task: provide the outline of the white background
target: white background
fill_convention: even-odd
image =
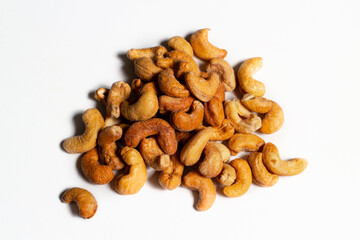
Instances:
[[[1,152],[0,181],[1,185],[0,216],[0,239],[7,239],[216,239],[323,239],[332,237],[338,239],[359,239],[359,188],[360,180],[359,137],[360,27],[359,1],[162,1],[30,1],[0,0],[0,85],[1,93],[0,144]],[[218,195],[212,208],[206,212],[197,212],[193,207],[195,194],[182,187],[171,192],[160,189],[151,170],[148,181],[140,192],[133,196],[120,196],[108,186],[92,185],[84,179],[77,168],[78,155],[67,154],[59,147],[62,140],[83,130],[81,124],[76,127],[80,114],[96,105],[90,93],[102,86],[109,86],[116,80],[131,80],[132,65],[117,54],[124,54],[128,49],[155,46],[175,35],[186,36],[198,29],[210,27],[209,38],[212,43],[228,51],[227,61],[237,69],[240,62],[251,57],[262,56],[265,65],[255,77],[266,84],[266,97],[278,101],[285,113],[285,122],[280,132],[263,138],[276,144],[283,158],[303,157],[308,159],[309,165],[305,172],[298,176],[281,178],[273,188],[262,188],[252,185],[247,194],[233,200]],[[96,196],[99,206],[96,215],[90,220],[81,219],[70,205],[61,203],[58,197],[62,191],[72,186],[85,187]]]

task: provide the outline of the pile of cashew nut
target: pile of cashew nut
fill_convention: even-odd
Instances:
[[[284,116],[282,108],[274,101],[264,98],[265,85],[252,77],[262,66],[262,58],[257,57],[246,60],[235,74],[234,70],[225,59],[227,51],[211,44],[208,40],[208,29],[201,29],[192,34],[189,42],[180,36],[172,37],[168,42],[168,48],[161,46],[142,49],[130,49],[127,54],[128,60],[133,61],[136,77],[130,84],[122,81],[114,82],[110,88],[99,88],[93,97],[104,105],[103,114],[96,108],[88,109],[82,116],[86,128],[84,134],[66,139],[63,143],[64,150],[69,153],[83,153],[81,160],[81,169],[88,180],[92,183],[101,185],[110,183],[115,191],[123,195],[137,194],[147,181],[147,166],[158,172],[158,182],[163,189],[173,190],[180,186],[199,192],[196,209],[200,211],[208,210],[215,201],[217,187],[227,197],[240,197],[248,191],[252,183],[264,187],[270,187],[277,183],[280,176],[290,176],[299,174],[307,167],[307,160],[298,158],[285,161],[281,159],[277,148],[273,143],[267,142],[254,133],[271,134],[276,132],[283,126]],[[75,201],[78,205],[80,217],[90,218],[96,213],[97,203],[93,195],[85,189],[74,188],[65,192],[62,197],[63,202]],[[225,99],[225,92],[229,92],[238,91],[242,99]],[[230,161],[231,157],[241,152],[251,152],[247,159],[236,158]],[[201,70],[193,56],[205,62],[205,68]]]

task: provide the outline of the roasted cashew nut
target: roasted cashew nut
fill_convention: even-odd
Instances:
[[[194,135],[193,132],[181,132],[177,131],[175,132],[176,134],[176,139],[178,143],[182,145],[186,144],[187,141]]]
[[[94,99],[100,102],[105,106],[106,106],[106,100],[110,90],[106,88],[100,88],[96,91],[95,91],[94,95]]]
[[[163,151],[167,154],[171,155],[175,153],[177,149],[177,142],[176,138],[175,131],[168,122],[162,119],[157,118],[153,118],[142,122],[137,122],[131,125],[124,135],[124,141],[127,146],[133,147],[137,147],[141,140],[149,136],[153,135],[157,135],[157,140]]]
[[[223,49],[218,48],[211,44],[208,40],[208,31],[211,30],[207,28],[205,29],[201,29],[191,35],[190,41],[191,45],[196,56],[202,59],[203,60],[210,60],[216,58],[225,58],[227,54],[227,51]]]
[[[186,111],[177,112],[173,112],[170,117],[172,125],[176,130],[183,131],[188,132],[186,131],[191,131],[195,129],[202,123],[204,115],[204,107],[200,101],[195,100],[192,104],[190,111],[192,112],[188,113],[184,112]]]
[[[191,190],[200,192],[199,193],[199,198],[197,203],[196,204],[196,209],[199,211],[205,211],[209,209],[213,204],[215,200],[216,196],[216,191],[215,186],[211,179],[203,176],[198,172],[196,171],[190,171],[190,172],[186,174],[183,178],[182,186]]]
[[[240,152],[245,151],[250,152],[259,151],[260,147],[261,147],[266,143],[263,139],[256,135],[252,134],[246,134],[238,133],[233,135],[230,139],[228,143],[228,146],[233,156],[238,154]]]
[[[238,81],[240,88],[246,93],[252,94],[255,96],[262,97],[265,93],[265,85],[261,82],[256,80],[252,77],[256,72],[262,68],[262,65],[263,61],[261,57],[256,57],[247,60],[241,65],[237,73]]]
[[[264,114],[268,112],[272,107],[272,101],[269,100],[265,98],[259,97],[257,97],[251,94],[245,94],[242,99],[241,102],[243,106],[244,106],[251,111]]]
[[[175,77],[179,79],[183,79],[185,75],[187,72],[191,72],[193,68],[189,62],[183,61],[177,61],[175,65],[174,66]]]
[[[264,187],[270,187],[274,185],[278,182],[279,176],[272,174],[268,171],[264,165],[262,157],[262,153],[257,152],[253,152],[249,155],[248,160],[248,162],[251,167],[251,169],[254,181],[253,182],[257,185]]]
[[[160,94],[159,93],[158,85],[157,82],[149,82],[144,84],[144,82],[140,79],[134,79],[131,84],[131,88],[135,95],[139,96],[143,93],[147,91],[151,91],[156,95]]]
[[[210,138],[211,141],[221,141],[226,140],[230,138],[234,135],[235,129],[228,119],[224,119],[224,120],[220,128],[213,128],[213,132]],[[199,131],[205,128],[204,126],[200,126],[195,130]]]
[[[64,192],[61,198],[62,202],[66,203],[75,202],[77,205],[79,209],[79,215],[83,218],[88,219],[92,218],[95,214],[97,210],[97,202],[93,195],[88,191],[84,189],[80,188],[72,188]]]
[[[252,173],[249,165],[247,161],[242,159],[236,159],[229,163],[235,169],[236,173],[236,178],[235,182],[231,186],[227,186],[223,188],[223,193],[228,197],[239,197],[247,192],[251,185],[252,181]]]
[[[158,181],[159,183],[163,189],[172,190],[176,188],[181,184],[181,180],[184,168],[184,165],[180,162],[178,153],[176,153],[170,157],[171,163],[170,161],[170,166],[161,172],[158,177]]]
[[[116,153],[118,149],[117,143],[115,142],[121,138],[123,132],[121,127],[115,125],[113,126],[106,127],[100,131],[98,139],[99,153],[100,159],[110,167],[114,170],[119,170],[123,168],[125,166],[122,160],[118,157]]]
[[[214,143],[208,142],[203,151],[204,157],[202,161],[200,163],[198,169],[201,174],[206,177],[211,178],[215,177],[221,173],[223,166],[223,160],[220,152],[216,145]]]
[[[299,174],[304,171],[307,166],[308,163],[306,159],[301,158],[297,158],[285,161],[281,160],[278,149],[277,148],[274,144],[270,143],[266,143],[263,149],[262,154],[263,158],[263,162],[267,169],[272,173],[282,176],[291,176]]]
[[[223,168],[221,172],[216,178],[219,183],[225,186],[231,186],[235,181],[236,177],[236,173],[235,168],[233,168],[230,164],[224,163]]]
[[[159,67],[155,64],[151,58],[147,57],[143,57],[135,60],[134,61],[134,68],[136,76],[143,80],[144,81],[148,82],[155,78],[163,69]]]
[[[279,130],[282,126],[284,122],[284,114],[282,109],[276,102],[272,101],[272,106],[270,110],[270,111],[267,112],[262,120],[262,125],[260,129],[260,131],[266,134],[269,134],[274,133]]]
[[[195,99],[191,96],[180,98],[171,97],[166,95],[163,95],[158,98],[159,103],[159,112],[163,114],[164,113],[168,111],[173,112],[183,111],[187,111],[190,107]]]
[[[157,113],[158,109],[158,99],[156,94],[152,91],[144,91],[136,102],[130,105],[128,101],[124,101],[121,105],[121,111],[123,116],[127,119],[131,121],[142,121],[147,120],[151,118]]]
[[[224,110],[222,101],[218,98],[216,97],[212,97],[209,102],[205,102],[204,105],[204,110],[205,115],[204,116],[204,120],[212,126],[215,127],[220,127],[225,118]]]
[[[124,147],[121,151],[121,157],[129,167],[129,173],[125,175],[120,175],[115,179],[114,188],[118,193],[125,195],[131,195],[139,192],[145,183],[147,178],[147,172],[145,164],[143,159],[140,154],[136,149],[129,147]]]
[[[172,37],[168,42],[168,45],[169,47],[174,49],[175,50],[180,50],[186,53],[190,56],[193,57],[193,50],[189,42],[188,42],[183,38],[179,36],[174,36],[176,37]]]
[[[220,78],[220,79],[224,86],[226,91],[230,92],[234,90],[236,86],[236,82],[235,75],[234,71],[230,64],[223,59],[221,58],[214,58],[216,59],[211,59],[209,63],[206,67],[206,71],[209,73],[213,72],[218,74]]]
[[[172,68],[174,67],[174,60],[170,58],[164,57],[166,58],[161,58],[156,61],[156,66],[157,66],[163,69]]]
[[[185,76],[185,81],[188,88],[191,93],[197,98],[201,101],[206,102],[210,101],[210,100],[215,94],[219,86],[220,81],[218,75],[213,73],[209,74],[209,78],[207,80],[198,76],[193,72],[187,72]]]
[[[135,60],[140,58],[147,57],[154,60],[161,59],[167,52],[166,48],[162,46],[158,46],[156,47],[140,49],[130,49],[127,54],[128,59],[131,60]]]
[[[172,97],[185,97],[189,96],[189,91],[176,79],[174,75],[174,71],[170,68],[166,69],[159,73],[158,80],[160,90],[165,94]]]
[[[65,140],[62,145],[65,151],[69,153],[83,153],[88,151],[96,147],[96,143],[99,131],[103,128],[104,124],[104,120],[100,112],[96,108],[92,108],[87,110],[82,116],[82,119],[85,125],[85,132],[81,135],[72,137]]]
[[[167,52],[167,57],[173,59],[174,63],[176,63],[180,61],[188,62],[191,66],[192,69],[190,70],[192,71],[197,75],[201,74],[198,66],[195,60],[189,55],[185,52],[180,50],[174,50],[168,53]]]
[[[102,185],[108,183],[114,178],[114,174],[112,168],[108,166],[104,165],[100,165],[98,162],[99,158],[98,152],[96,148],[93,148],[82,156],[81,161],[81,168],[83,172],[87,179],[93,183]]]
[[[218,142],[212,141],[208,142],[211,143],[216,146],[220,153],[221,154],[221,158],[224,163],[228,161],[229,161],[231,154],[229,149],[223,144]]]
[[[131,91],[130,85],[126,83],[121,81],[120,81],[113,83],[106,100],[106,106],[107,116],[109,116],[113,118],[119,118],[120,116],[120,104],[128,99],[130,95]]]
[[[156,138],[152,137],[150,137],[142,140],[139,146],[139,150],[146,164],[148,165],[157,171],[161,171],[169,167],[170,165],[170,156],[164,153],[161,149],[157,142]]]

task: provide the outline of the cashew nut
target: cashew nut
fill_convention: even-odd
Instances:
[[[270,110],[270,111],[267,112],[261,122],[262,126],[261,125],[260,131],[266,134],[270,134],[275,132],[279,130],[282,126],[284,122],[284,114],[282,109],[276,102],[272,101],[272,106]]]
[[[213,130],[211,127],[208,127],[201,130],[194,135],[185,145],[182,149],[181,153],[180,154],[180,159],[182,163],[186,166],[191,166],[197,163],[198,162],[205,147],[211,136],[212,136]]]
[[[222,103],[225,99],[225,88],[223,83],[221,82],[220,81],[219,86],[214,96],[212,97],[216,98],[215,97],[219,99]]]
[[[264,147],[262,152],[263,158],[263,162],[267,169],[272,173],[282,176],[291,176],[299,174],[304,171],[307,166],[308,163],[306,159],[301,158],[297,158],[285,161],[281,160],[278,149],[277,148],[274,144],[270,143],[266,143]]]
[[[175,50],[180,50],[186,53],[190,56],[193,57],[193,50],[189,42],[188,42],[183,38],[179,36],[174,36],[176,37],[172,37],[168,42],[168,46],[174,49]]]
[[[210,142],[208,142],[205,147],[203,152],[204,154],[204,159],[200,162],[198,170],[204,176],[210,178],[217,177],[215,176],[219,175],[222,170],[223,166],[223,160],[221,154],[216,145]]]
[[[190,96],[181,98],[176,98],[165,95],[163,95],[159,97],[159,111],[160,113],[164,113],[167,111],[175,112],[188,110],[192,104],[194,100],[194,97]]]
[[[121,123],[121,119],[120,118],[116,118],[110,117],[107,116],[104,121],[104,127],[108,127],[110,126],[119,125]]]
[[[208,40],[208,31],[211,30],[207,28],[205,29],[201,29],[191,35],[190,42],[192,47],[195,54],[195,55],[204,60],[210,60],[216,58],[225,58],[227,54],[227,51],[223,49],[218,48],[211,44]]]
[[[220,98],[214,97],[212,98],[211,98],[209,102],[205,102],[204,105],[204,120],[212,126],[215,127],[220,127],[222,123],[225,118],[223,104],[221,100],[218,99]]]
[[[221,141],[226,140],[230,138],[234,135],[235,129],[228,119],[224,119],[224,120],[220,128],[213,128],[213,132],[210,138],[211,141]],[[205,128],[204,126],[197,128],[197,130],[201,130]]]
[[[117,143],[115,142],[121,138],[123,132],[121,127],[115,125],[113,126],[106,127],[100,131],[98,139],[99,151],[100,159],[114,170],[119,170],[123,168],[124,164],[122,160],[118,157],[116,153],[118,149]]]
[[[95,90],[94,97],[95,99],[100,102],[106,106],[106,100],[110,90],[106,88],[99,88],[96,92]]]
[[[156,60],[162,58],[167,52],[166,48],[162,46],[158,46],[156,47],[140,49],[130,49],[127,54],[128,59],[130,60],[134,60],[145,57],[152,58],[150,59]]]
[[[119,118],[120,116],[120,104],[128,99],[130,95],[131,90],[130,86],[127,83],[120,81],[113,83],[106,100],[106,106],[107,116],[109,116],[115,118]]]
[[[222,161],[225,162],[229,161],[231,154],[230,155],[230,150],[223,144],[218,142],[212,141],[210,142],[208,142],[214,144],[218,149],[221,155]]]
[[[189,96],[189,91],[176,79],[174,75],[174,71],[170,68],[166,69],[159,73],[158,80],[160,90],[165,94],[172,97],[185,97]]]
[[[139,146],[139,150],[146,164],[148,165],[157,171],[161,171],[169,167],[170,165],[170,156],[164,153],[161,149],[157,142],[156,138],[152,137],[150,137],[142,140]]]
[[[235,169],[236,173],[236,178],[235,182],[231,186],[227,186],[223,188],[223,193],[228,197],[239,197],[247,192],[251,185],[252,181],[252,173],[249,165],[247,161],[242,159],[236,159],[229,163]]]
[[[245,107],[251,111],[264,114],[265,113],[266,113],[271,110],[272,105],[272,101],[269,100],[265,98],[259,97],[257,97],[251,94],[245,94],[242,99],[241,102]]]
[[[79,215],[83,218],[88,219],[92,218],[95,214],[97,210],[97,202],[93,195],[88,191],[84,189],[75,187],[68,190],[64,192],[61,198],[62,202],[66,203],[75,202],[77,205],[79,209]]]
[[[264,187],[270,187],[274,185],[278,182],[279,176],[272,174],[268,171],[264,165],[262,157],[262,153],[256,152],[254,152],[250,154],[248,158],[248,162],[251,167],[252,174],[255,181],[253,181],[255,184]]]
[[[263,59],[260,57],[256,57],[247,60],[241,65],[237,73],[238,81],[240,87],[245,93],[249,93],[254,95],[255,96],[262,97],[265,93],[265,85],[261,82],[256,80],[252,77],[256,72],[262,68]]]
[[[192,71],[192,67],[190,63],[185,61],[178,61],[174,66],[175,77],[179,79],[183,79],[186,73]]]
[[[124,101],[121,105],[121,111],[123,116],[127,119],[131,121],[141,121],[146,120],[151,118],[157,113],[158,109],[158,99],[156,94],[152,91],[144,91],[139,98],[134,104],[129,105],[129,101]]]
[[[187,113],[184,111],[177,112],[173,112],[170,117],[171,121],[172,124],[174,128],[180,131],[191,131],[198,127],[202,122],[203,121],[204,113],[204,107],[200,101],[195,100],[192,104],[191,109],[191,113]]]
[[[206,67],[206,71],[209,73],[213,72],[218,74],[222,83],[223,83],[226,91],[230,92],[234,90],[236,86],[236,82],[234,70],[228,62],[221,58],[214,58],[216,59],[211,59],[209,63]]]
[[[175,67],[174,66],[174,60],[170,58],[166,58],[168,57],[164,58],[161,58],[156,61],[156,66],[157,66],[164,69],[171,68]]]
[[[233,135],[230,139],[228,143],[228,146],[233,156],[238,154],[238,153],[243,151],[252,152],[257,151],[266,143],[263,139],[256,135],[252,134],[246,134],[238,133]]]
[[[189,55],[185,52],[180,50],[173,50],[167,54],[167,57],[173,59],[175,63],[179,61],[183,61],[187,62],[191,65],[192,69],[191,71],[193,71],[196,75],[200,74],[200,71],[198,66],[195,60]]]
[[[108,166],[104,165],[100,165],[98,162],[99,158],[98,153],[96,148],[93,148],[82,156],[81,161],[81,168],[84,174],[87,178],[87,179],[93,183],[102,185],[108,183],[114,178],[114,174],[112,168]]]
[[[196,171],[190,171],[190,172],[186,174],[183,178],[182,186],[191,190],[200,192],[199,193],[199,198],[197,203],[196,204],[196,209],[199,211],[205,211],[209,209],[213,204],[215,200],[216,196],[216,191],[215,186],[211,179],[203,176],[198,172]]]
[[[240,100],[229,100],[225,101],[225,114],[227,118],[232,123],[235,128],[236,131],[242,133],[250,133],[254,132],[260,128],[261,126],[261,119],[255,114],[248,111],[245,107],[241,105]],[[240,116],[244,117],[246,119],[242,119]]]
[[[136,76],[137,76],[144,81],[150,81],[156,77],[163,69],[158,67],[153,61],[151,58],[147,57],[143,57],[135,60],[134,61],[134,67]]]
[[[181,178],[183,173],[184,167],[184,165],[180,162],[178,153],[176,153],[170,157],[171,163],[170,161],[170,166],[161,172],[158,177],[158,181],[162,188],[169,190],[172,190],[178,187],[181,183]]]
[[[129,167],[129,173],[125,175],[120,175],[115,179],[114,188],[118,193],[125,195],[131,195],[139,192],[145,183],[147,178],[147,172],[145,164],[143,159],[139,152],[135,149],[130,147],[124,147],[121,151],[121,157]]]
[[[142,122],[137,122],[131,125],[124,135],[124,141],[126,145],[131,147],[135,147],[139,144],[141,140],[149,136],[153,135],[157,135],[157,140],[163,151],[167,154],[171,155],[175,153],[177,149],[177,142],[174,130],[169,123],[162,119],[157,118],[153,118]]]
[[[216,178],[219,183],[225,186],[231,186],[235,181],[236,177],[236,173],[235,168],[233,168],[230,164],[224,163],[223,166],[223,168],[221,172]]]
[[[189,90],[195,97],[204,102],[208,102],[215,94],[218,88],[220,82],[218,74],[210,73],[209,76],[208,80],[205,79],[198,76],[193,72],[187,72],[185,76],[185,81],[187,86]]]
[[[194,135],[192,132],[180,132],[176,131],[175,134],[176,134],[176,138],[178,143],[183,145],[187,143],[186,142]]]
[[[131,84],[131,88],[134,93],[138,96],[142,94],[143,92],[150,91],[154,92],[155,95],[158,95],[159,93],[157,82],[149,82],[144,84],[144,82],[140,79],[134,79]]]
[[[100,112],[96,108],[93,108],[88,110],[82,115],[82,119],[85,125],[85,132],[81,135],[72,137],[65,140],[62,145],[65,151],[69,153],[83,153],[88,151],[95,147],[99,131],[103,128],[104,124],[104,120]]]

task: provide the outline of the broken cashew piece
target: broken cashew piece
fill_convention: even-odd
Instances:
[[[227,186],[223,188],[223,193],[228,197],[239,197],[246,193],[250,187],[252,182],[252,174],[251,169],[247,161],[242,159],[236,159],[229,163],[235,169],[236,173],[236,177],[235,181],[231,186]]]
[[[240,152],[245,151],[250,152],[259,151],[260,147],[261,147],[266,143],[263,139],[256,135],[252,134],[246,134],[238,133],[233,135],[230,139],[228,143],[228,146],[233,156],[238,154]]]
[[[226,91],[230,92],[234,90],[236,86],[236,82],[235,75],[234,71],[230,64],[223,59],[221,58],[214,58],[216,59],[211,59],[209,63],[206,67],[206,71],[209,73],[213,72],[218,74],[220,78],[220,79],[224,86]]]
[[[153,61],[151,58],[147,57],[143,57],[135,60],[134,61],[134,67],[136,76],[143,80],[144,81],[148,82],[155,78],[163,69],[158,67]]]
[[[245,94],[242,99],[241,102],[243,106],[244,106],[251,111],[258,113],[262,113],[263,114],[269,112],[272,107],[272,101],[269,100],[265,98],[259,97],[257,97],[251,94]]]
[[[159,100],[158,98],[159,104],[159,112],[162,114],[168,111],[173,112],[183,111],[187,111],[191,106],[194,100],[195,100],[194,97],[190,96],[179,98],[172,97],[165,95],[159,96]]]
[[[181,180],[184,168],[184,165],[180,162],[178,153],[176,153],[170,157],[171,162],[169,167],[165,169],[160,173],[158,177],[158,181],[161,186],[163,189],[172,190],[176,188],[181,185]]]
[[[253,152],[249,155],[248,160],[248,162],[251,167],[252,174],[255,181],[253,181],[255,184],[264,187],[270,187],[274,185],[278,182],[279,176],[272,174],[268,171],[264,165],[262,157],[262,153],[257,152]]]
[[[216,191],[215,186],[211,179],[203,176],[198,172],[196,171],[190,171],[190,172],[186,174],[183,178],[182,186],[191,190],[200,192],[199,193],[199,197],[198,201],[195,206],[198,211],[205,211],[209,209],[213,204],[215,200],[216,196]]]
[[[297,158],[285,161],[281,160],[278,149],[277,148],[274,144],[270,143],[266,143],[264,147],[262,152],[263,158],[263,162],[267,169],[272,173],[281,176],[291,176],[299,174],[304,171],[307,166],[308,163],[306,159],[301,158]]]
[[[100,88],[96,91],[95,91],[94,95],[94,99],[100,102],[105,106],[106,106],[106,100],[110,90],[106,88]]]
[[[93,195],[88,191],[84,189],[75,187],[65,191],[61,197],[62,202],[66,203],[75,202],[77,205],[79,209],[79,215],[83,218],[88,219],[92,218],[95,214],[97,210],[97,202]]]
[[[211,30],[207,28],[205,29],[201,29],[191,35],[190,41],[191,45],[196,56],[202,59],[203,60],[210,60],[216,58],[225,58],[227,54],[227,51],[214,46],[208,40],[208,31]]]
[[[130,60],[135,60],[140,58],[147,57],[154,60],[161,59],[167,52],[166,48],[162,46],[158,46],[156,47],[147,48],[141,49],[130,49],[127,53],[127,58]]]
[[[172,37],[168,42],[168,46],[174,49],[175,50],[180,50],[186,53],[190,56],[193,57],[193,50],[190,43],[184,39],[185,38],[178,36],[174,36],[176,37]]]
[[[118,193],[125,195],[131,195],[139,192],[145,183],[147,178],[147,172],[145,164],[143,159],[140,153],[136,149],[129,147],[124,147],[121,151],[121,157],[129,167],[129,173],[125,175],[120,175],[115,179],[114,188]]]
[[[183,51],[179,50],[174,50],[168,53],[167,52],[167,57],[173,59],[174,63],[176,63],[180,61],[188,62],[191,66],[192,69],[190,70],[192,71],[197,75],[201,74],[198,66],[195,60],[190,55]]]
[[[256,57],[247,60],[242,64],[241,65],[237,73],[238,81],[240,88],[246,93],[252,94],[255,96],[262,97],[265,93],[265,85],[261,82],[256,80],[252,77],[256,72],[262,68],[263,59],[260,57]]]
[[[108,166],[104,165],[100,165],[98,162],[99,158],[97,149],[93,148],[82,156],[81,161],[81,168],[83,172],[87,179],[93,183],[102,185],[108,183],[114,178],[114,174],[112,168]]]
[[[198,76],[193,72],[187,72],[185,76],[185,81],[187,86],[189,90],[195,97],[204,102],[208,102],[215,94],[219,86],[220,81],[218,75],[213,73],[209,74],[209,78],[207,80]]]
[[[104,120],[100,112],[95,108],[88,109],[82,116],[82,119],[85,125],[85,132],[81,135],[72,137],[65,140],[62,145],[65,151],[69,153],[83,153],[88,151],[92,149],[96,146],[96,143],[99,131],[103,128],[104,124]]]
[[[225,186],[231,186],[235,181],[236,177],[236,173],[235,168],[233,168],[230,164],[224,163],[223,168],[221,172],[216,178],[219,183]]]
[[[172,97],[185,97],[189,96],[189,91],[176,79],[174,75],[174,71],[170,68],[168,68],[159,73],[158,80],[160,90],[165,94]]]
[[[202,161],[200,163],[198,169],[201,174],[206,177],[211,178],[215,177],[221,173],[223,166],[223,160],[220,152],[216,145],[210,142],[208,142],[203,151],[204,157]]]
[[[131,121],[142,121],[147,120],[151,118],[157,113],[158,109],[158,99],[156,95],[153,91],[146,91],[141,94],[141,95],[138,100],[134,103],[130,105],[128,101],[124,101],[121,105],[121,111],[123,116],[127,119]]]
[[[192,112],[188,113],[187,113],[183,111],[177,112],[173,112],[170,117],[171,121],[172,124],[175,129],[181,131],[191,131],[198,127],[202,122],[203,121],[204,113],[204,107],[200,101],[195,100],[192,104],[190,111]]]
[[[121,127],[115,125],[113,126],[105,127],[105,128],[101,130],[99,134],[98,141],[100,159],[110,167],[114,170],[119,170],[123,168],[125,166],[123,162],[117,155],[118,145],[117,147],[116,141],[120,139],[122,135],[123,132]]]
[[[113,118],[119,118],[120,116],[120,104],[128,99],[130,95],[131,90],[130,85],[126,83],[121,81],[116,81],[118,82],[113,83],[106,100],[106,106],[107,116],[109,116]]]
[[[269,134],[274,133],[279,130],[282,126],[284,122],[284,114],[282,109],[276,102],[272,101],[272,106],[270,110],[270,111],[267,112],[262,120],[262,125],[260,129],[260,131],[266,134]]]
[[[146,164],[148,165],[157,171],[161,171],[169,167],[170,165],[170,156],[164,153],[161,149],[157,142],[156,138],[152,137],[150,137],[142,140],[139,146],[139,150]]]

